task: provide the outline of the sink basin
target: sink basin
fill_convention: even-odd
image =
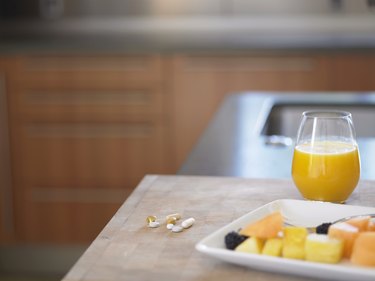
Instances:
[[[375,137],[375,128],[374,124],[375,120],[375,104],[357,103],[349,103],[345,101],[341,102],[339,98],[335,103],[319,103],[313,102],[309,104],[305,103],[276,103],[272,106],[265,123],[260,134],[267,136],[279,136],[278,141],[282,141],[283,137],[290,138],[294,138],[297,136],[297,132],[301,118],[303,112],[309,110],[341,110],[350,112],[352,115],[357,137]]]

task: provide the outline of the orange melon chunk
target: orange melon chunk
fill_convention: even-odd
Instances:
[[[370,219],[370,216],[362,216],[364,217],[360,217],[347,220],[346,223],[347,223],[358,228],[359,230],[359,232],[365,231],[367,230]]]
[[[283,220],[282,216],[279,212],[275,212],[253,223],[248,225],[240,231],[240,234],[243,235],[252,237],[252,236],[263,239],[276,238],[278,234],[282,229],[283,225]]]
[[[354,244],[353,251],[351,258],[351,262],[356,265],[365,266],[375,266],[375,232],[363,232],[361,233],[360,233],[356,240]]]
[[[367,231],[375,231],[375,218],[373,218],[369,220],[367,228]]]
[[[330,238],[334,238],[343,240],[344,244],[344,248],[343,255],[346,258],[350,258],[352,251],[354,243],[359,234],[359,229],[356,227],[345,222],[340,222],[342,223],[337,223],[330,226],[328,231],[328,235]]]

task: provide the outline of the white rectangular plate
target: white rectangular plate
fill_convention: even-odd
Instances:
[[[284,218],[295,225],[308,227],[309,226],[316,226],[325,222],[330,222],[348,216],[375,213],[375,208],[311,201],[283,199],[271,202],[241,217],[213,233],[208,236],[196,244],[196,249],[201,252],[208,255],[228,262],[245,266],[260,270],[326,279],[337,280],[346,280],[350,281],[355,280],[375,280],[375,268],[354,266],[345,260],[338,264],[328,264],[283,258],[259,255],[257,254],[241,253],[226,249],[224,241],[225,235],[231,231],[237,231],[248,224],[276,211],[280,211]]]

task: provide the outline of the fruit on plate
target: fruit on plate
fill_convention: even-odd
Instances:
[[[308,233],[306,228],[302,227],[293,227],[289,226],[284,228],[284,231],[282,256],[286,258],[299,259],[304,259],[305,257],[305,241]]]
[[[368,227],[370,220],[371,217],[369,216],[362,216],[364,217],[359,217],[350,219],[346,221],[345,222],[349,224],[358,228],[359,232],[366,231]]]
[[[327,234],[328,232],[329,227],[333,224],[331,223],[323,223],[319,225],[316,228],[316,233],[321,234]]]
[[[271,239],[267,239],[262,250],[262,254],[265,255],[280,257],[282,253],[283,242],[281,238],[269,238]]]
[[[259,220],[244,227],[240,232],[241,235],[252,237],[252,236],[264,239],[275,238],[277,237],[279,232],[282,231],[283,225],[283,220],[282,216],[280,212],[274,212]]]
[[[344,245],[343,241],[335,238],[330,238],[329,235],[312,233],[307,236],[305,244],[305,259],[309,261],[328,263],[337,263],[341,260],[343,252]]]
[[[353,250],[351,257],[351,262],[356,265],[365,266],[375,266],[375,232],[363,232],[358,235],[358,236],[354,243]]]
[[[352,225],[345,222],[340,222],[342,223],[337,223],[330,226],[328,232],[328,234],[330,238],[334,238],[342,240],[344,243],[344,249],[343,256],[350,259],[352,252],[354,242],[359,234],[359,229],[356,227]]]
[[[368,216],[364,216],[337,223],[323,223],[316,228],[316,233],[309,233],[310,230],[304,227],[292,226],[284,226],[283,218],[280,212],[275,212],[245,226],[242,230],[229,232],[225,237],[225,245],[227,249],[234,250],[238,252],[257,254],[303,260],[315,262],[330,263],[332,264],[340,262],[342,258],[347,258],[355,265],[375,267],[375,219]]]
[[[260,238],[255,237],[251,237],[247,239],[235,248],[235,251],[240,252],[258,254],[260,254],[262,250],[264,244],[264,240]]]
[[[373,219],[370,219],[367,227],[367,231],[375,231],[375,218],[371,218]]]
[[[232,250],[233,250],[240,244],[248,238],[248,237],[243,236],[233,230],[226,235],[224,240],[226,248]]]

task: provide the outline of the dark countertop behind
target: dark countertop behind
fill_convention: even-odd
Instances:
[[[316,102],[320,100],[324,103],[332,103],[336,100],[345,102],[349,104],[360,103],[375,106],[375,94],[345,93],[341,94],[317,93],[299,93],[278,95],[277,93],[245,93],[231,95],[224,102],[195,146],[178,172],[179,175],[198,175],[221,176],[230,176],[250,178],[291,178],[291,167],[293,152],[293,145],[287,146],[270,146],[265,144],[265,136],[261,132],[268,113],[273,104],[282,101],[286,102],[290,101],[299,102],[312,101]],[[361,159],[361,179],[375,179],[375,167],[373,163],[375,152],[375,138],[357,138]]]
[[[202,17],[178,17],[164,18],[152,17],[78,18],[55,20],[35,20],[25,21],[9,20],[0,22],[0,53],[49,52],[87,52],[94,51],[129,52],[148,52],[152,51],[165,52],[183,51],[242,50],[286,49],[322,49],[326,50],[349,49],[373,49],[375,45],[375,17],[369,15],[365,16],[338,14],[329,15],[279,16],[255,16],[247,17],[243,16],[229,17],[220,16]]]

